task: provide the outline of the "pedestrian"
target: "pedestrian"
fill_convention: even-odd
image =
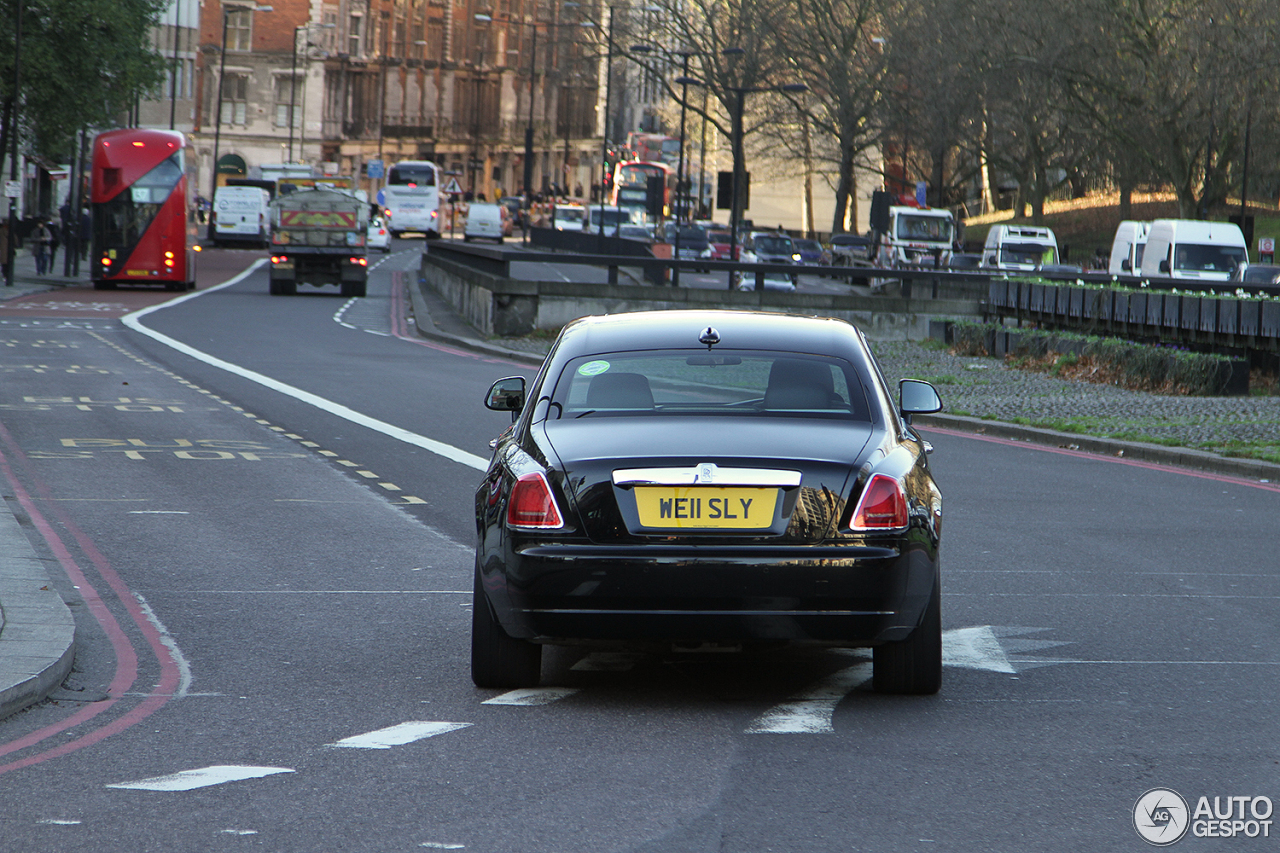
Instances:
[[[51,219],[47,223],[47,228],[49,232],[49,252],[48,271],[53,273],[56,260],[57,251],[61,243],[61,230],[57,222]]]
[[[85,261],[90,247],[91,225],[91,219],[90,210],[87,206],[82,209],[80,219],[78,236],[79,240],[80,257],[82,261]]]
[[[4,217],[0,222],[0,277],[4,278],[7,285],[9,282],[9,227],[8,218]]]
[[[35,259],[37,275],[44,275],[48,266],[48,250],[51,236],[43,220],[38,220],[31,234],[32,251]]]

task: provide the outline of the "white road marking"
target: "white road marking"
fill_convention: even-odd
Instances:
[[[265,263],[267,259],[260,259],[246,271],[222,284],[143,309],[124,316],[121,321],[129,328],[175,350],[204,363],[298,400],[335,416],[480,471],[487,470],[489,460],[448,444],[434,440],[378,419],[367,416],[348,407],[205,353],[147,327],[141,323],[142,318],[151,313],[236,284]]]
[[[760,716],[746,729],[746,733],[834,733],[832,719],[834,709],[847,694],[872,678],[872,663],[863,662],[839,671],[821,680],[786,702],[776,706]]]
[[[550,704],[579,692],[577,688],[530,688],[514,690],[481,702],[485,705],[531,706]]]
[[[465,849],[465,845],[453,843],[431,842],[423,842],[418,846],[425,848],[451,850]]]
[[[231,782],[264,777],[277,774],[296,772],[288,768],[225,765],[217,765],[204,768],[183,771],[169,775],[128,782],[109,784],[104,787],[110,788],[155,791],[159,792],[186,791]]]
[[[153,510],[133,510],[126,513],[130,514],[179,515],[190,515],[189,511],[154,510]]]
[[[327,745],[333,747],[369,749],[387,749],[468,727],[473,724],[468,723],[444,722],[411,721],[363,734],[350,737]]]
[[[943,643],[943,665],[971,669],[1010,673],[1016,672],[990,625],[952,630],[944,632]]]
[[[1059,641],[1014,638],[1046,629],[990,626],[978,626],[943,631],[943,667],[959,668],[1013,674],[1023,669],[1068,661],[1049,660],[1011,653],[1033,651],[1065,645]],[[858,664],[841,670],[819,681],[785,702],[773,707],[755,719],[747,729],[746,733],[834,733],[832,721],[834,710],[846,695],[873,678],[873,664],[864,660]],[[865,650],[851,649],[848,654],[865,656]]]
[[[228,828],[220,831],[221,834],[227,834],[239,836],[249,836],[258,834],[258,830],[252,830]]]
[[[83,821],[71,819],[56,819],[50,818],[38,820],[37,823],[42,825],[63,826],[68,826],[81,825]]]
[[[168,650],[179,671],[179,683],[172,698],[182,698],[188,695],[192,680],[190,665],[166,627],[159,619],[143,596],[135,592],[134,594],[146,618],[158,632],[160,641]]]

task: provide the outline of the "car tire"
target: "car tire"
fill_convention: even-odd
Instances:
[[[540,679],[542,647],[532,642],[510,637],[499,624],[483,589],[478,566],[475,573],[472,614],[471,672],[473,682],[477,687],[510,689],[536,687]]]
[[[921,623],[906,640],[882,644],[873,649],[873,687],[876,692],[886,694],[929,695],[937,693],[941,687],[942,669],[942,654],[939,581],[935,579],[932,594]]]

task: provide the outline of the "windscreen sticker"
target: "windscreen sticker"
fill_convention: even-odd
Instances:
[[[595,360],[583,364],[577,369],[580,375],[589,377],[598,375],[607,371],[610,367],[609,362],[602,360]]]

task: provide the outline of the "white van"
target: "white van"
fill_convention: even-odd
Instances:
[[[1153,221],[1149,231],[1140,274],[1145,277],[1163,277],[1184,279],[1225,281],[1248,266],[1247,245],[1240,227],[1232,223],[1169,219]]]
[[[263,188],[251,186],[223,186],[216,190],[212,207],[212,223],[211,238],[214,245],[219,246],[228,243],[251,243],[264,247],[269,244],[269,213],[270,193]]]
[[[495,240],[500,243],[504,241],[504,220],[505,208],[498,204],[492,203],[472,202],[469,207],[464,228],[464,241],[470,241],[474,239],[488,239]]]
[[[603,225],[603,233],[607,236],[617,236],[621,224],[644,224],[644,218],[642,212],[635,208],[596,204],[584,206],[585,210],[582,227],[582,231],[590,233],[599,233]]]
[[[1108,267],[1108,272],[1112,275],[1139,275],[1142,267],[1143,258],[1151,223],[1139,221],[1126,220],[1119,223],[1113,241]]]
[[[1040,267],[1058,263],[1058,246],[1054,232],[1046,227],[1011,225],[994,225],[988,233],[983,253],[982,268],[1009,271],[1033,271]]]

